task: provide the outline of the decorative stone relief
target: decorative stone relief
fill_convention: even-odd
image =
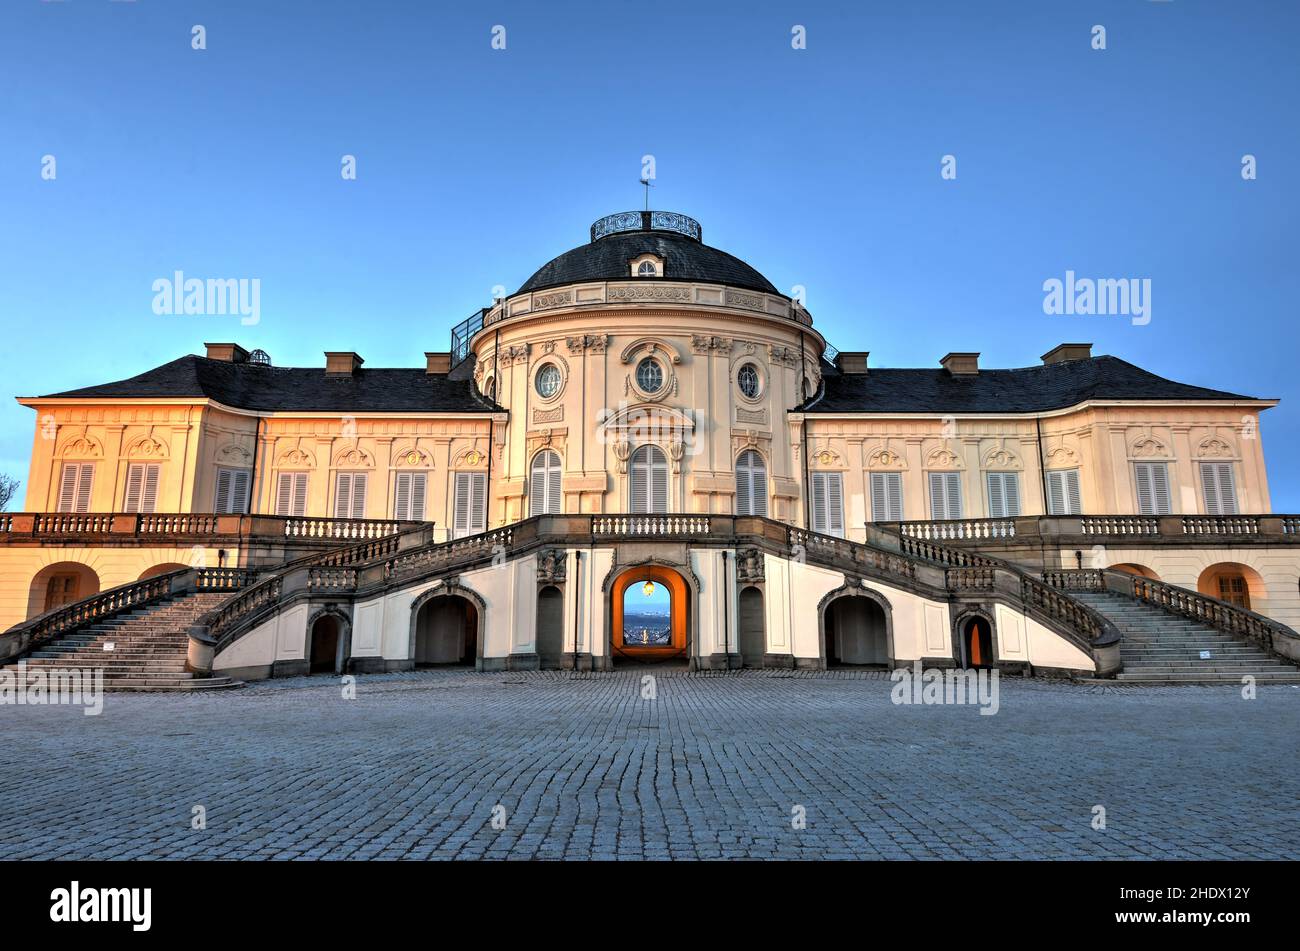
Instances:
[[[718,336],[692,335],[692,349],[695,354],[729,355],[734,344],[730,338]]]
[[[564,408],[562,406],[551,409],[543,410],[534,408],[532,421],[534,424],[547,423],[551,423],[563,421],[564,415]]]
[[[901,469],[906,467],[905,460],[901,454],[887,447],[882,447],[874,450],[868,455],[867,462],[868,468],[894,468]]]
[[[655,286],[642,286],[620,287],[610,286],[607,292],[607,299],[612,302],[645,300],[689,302],[691,298],[691,288]]]
[[[613,444],[613,449],[617,462],[617,468],[619,473],[626,473],[631,446],[626,438],[619,438]]]
[[[798,350],[791,348],[778,345],[769,345],[769,358],[772,363],[778,364],[789,367],[796,367],[799,365],[800,355]]]
[[[533,299],[533,309],[541,309],[573,303],[572,291],[564,291],[554,293],[534,294]]]
[[[1135,442],[1131,449],[1131,455],[1135,458],[1167,457],[1168,453],[1164,444],[1152,436],[1148,435]]]
[[[965,468],[960,458],[957,454],[946,448],[932,450],[927,459],[927,468],[934,469],[956,469]]]
[[[768,423],[768,413],[766,409],[755,410],[738,407],[736,410],[736,416],[737,422],[750,423],[766,426]]]
[[[760,295],[746,292],[730,288],[727,289],[727,303],[733,305],[744,307],[756,310],[764,310],[764,298]]]
[[[103,449],[96,440],[87,436],[77,436],[63,446],[62,456],[66,457],[89,458],[97,458],[103,455]]]
[[[1019,469],[1023,467],[1018,455],[1004,448],[989,451],[984,460],[984,468],[1003,469]]]
[[[587,350],[595,353],[605,353],[608,341],[608,335],[583,335],[566,337],[566,345],[571,354],[580,354]]]
[[[1216,437],[1209,437],[1201,442],[1198,447],[1197,455],[1201,457],[1218,458],[1230,458],[1236,456],[1233,448],[1223,440]]]
[[[549,548],[541,550],[537,557],[537,582],[544,585],[558,583],[566,581],[566,553],[564,549],[556,548]]]
[[[737,583],[752,583],[761,582],[765,580],[764,558],[763,553],[757,548],[738,549],[736,556]]]

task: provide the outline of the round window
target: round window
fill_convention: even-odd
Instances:
[[[737,376],[737,383],[742,394],[747,398],[754,399],[759,395],[761,385],[758,370],[752,363],[746,363],[739,370]]]
[[[657,393],[663,385],[663,372],[658,362],[648,356],[640,361],[636,370],[636,381],[641,390],[647,393]]]
[[[546,364],[538,372],[535,383],[536,389],[540,396],[548,399],[558,394],[562,381],[562,375],[558,367],[553,364]]]

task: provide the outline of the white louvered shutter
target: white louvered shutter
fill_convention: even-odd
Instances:
[[[1134,464],[1139,515],[1171,515],[1171,507],[1167,465],[1163,463],[1138,463]]]
[[[842,474],[837,472],[813,472],[813,530],[820,533],[844,537],[843,506]]]
[[[427,493],[427,473],[411,473],[411,487],[409,519],[422,522],[425,518],[425,509]]]
[[[902,521],[902,488],[901,473],[893,472],[876,472],[870,474],[870,485],[873,521]]]
[[[160,469],[159,465],[139,464],[132,464],[128,466],[126,491],[123,511],[134,513],[153,513],[156,507],[157,489]]]
[[[277,481],[276,514],[281,516],[296,517],[305,517],[306,511],[308,473],[302,472],[280,473]]]
[[[336,480],[335,518],[364,518],[368,476],[366,473],[338,473]]]
[[[470,494],[470,487],[469,480],[472,473],[455,473],[455,487],[453,503],[453,537],[462,537],[469,533]]]
[[[216,478],[215,497],[213,511],[217,513],[228,513],[233,511],[232,505],[233,477],[234,470],[218,468]]]
[[[546,514],[559,514],[561,510],[561,475],[560,460],[558,454],[551,450],[544,450],[535,456],[532,465],[530,484],[531,511],[533,515]]]
[[[427,474],[423,472],[400,472],[395,477],[394,518],[401,520],[423,521],[424,513],[427,480]]]
[[[476,534],[486,531],[486,475],[482,473],[471,473],[470,483],[472,490],[471,495],[470,534]]]
[[[929,482],[931,501],[931,517],[937,520],[962,518],[960,472],[930,472]]]
[[[1048,471],[1046,474],[1048,490],[1048,512],[1052,515],[1070,515],[1081,514],[1078,469]]]
[[[59,512],[89,512],[94,469],[94,463],[77,464],[65,464],[62,471],[58,508]]]
[[[1020,512],[1019,499],[1019,481],[1017,473],[1006,473],[990,472],[986,474],[988,487],[989,503],[989,516],[993,518],[1004,518],[1018,516]]]
[[[1202,463],[1200,467],[1207,515],[1229,515],[1238,513],[1233,467],[1231,463]]]
[[[750,515],[766,517],[768,513],[767,480],[765,463],[761,455],[755,450],[750,449],[742,453],[737,461],[736,474],[737,484],[736,509],[737,515]]]
[[[667,513],[668,506],[668,470],[666,458],[662,450],[654,446],[641,446],[632,455],[630,495],[632,513],[655,514]]]
[[[230,470],[230,497],[228,507],[221,511],[229,513],[247,513],[250,495],[251,475],[251,470],[245,469]]]
[[[486,477],[485,473],[469,472],[456,473],[454,500],[453,523],[453,533],[456,538],[483,532],[486,526],[485,502],[486,498]]]

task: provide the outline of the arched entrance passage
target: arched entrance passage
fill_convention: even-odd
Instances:
[[[886,605],[875,598],[855,589],[830,601],[823,609],[824,650],[827,667],[891,667],[891,635]]]
[[[538,594],[536,633],[536,651],[538,655],[539,665],[542,669],[558,669],[561,665],[564,635],[563,624],[563,595],[560,589],[552,584],[542,588]]]
[[[976,613],[960,621],[959,626],[961,642],[961,656],[959,660],[964,668],[989,668],[995,666],[994,649],[991,624],[988,618]]]
[[[77,562],[61,562],[45,566],[32,580],[29,592],[27,616],[29,618],[99,593],[100,581],[96,572],[88,566]]]
[[[184,570],[190,566],[179,563],[163,563],[147,569],[140,575],[138,580],[142,581],[175,571]]]
[[[1260,605],[1267,601],[1267,592],[1261,577],[1255,570],[1246,565],[1238,563],[1219,563],[1204,569],[1198,580],[1198,592],[1226,601],[1249,610],[1261,611]]]
[[[687,658],[688,587],[682,576],[670,568],[656,565],[645,565],[628,570],[617,578],[611,589],[612,602],[610,640],[613,661],[650,662]]]
[[[418,604],[413,622],[413,658],[415,667],[448,666],[476,666],[479,652],[479,636],[481,621],[481,608],[468,598],[453,591],[436,593]]]
[[[1143,565],[1132,563],[1122,563],[1110,566],[1112,569],[1124,572],[1152,580],[1160,580],[1157,574],[1151,569]]]
[[[763,667],[766,650],[763,595],[761,590],[754,586],[748,586],[740,592],[738,610],[738,645],[742,658],[742,664],[746,667]]]
[[[336,614],[325,613],[318,616],[309,630],[308,661],[310,674],[326,673],[333,674],[342,672],[342,627],[341,620]]]

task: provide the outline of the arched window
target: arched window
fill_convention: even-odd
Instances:
[[[668,512],[668,469],[666,457],[662,450],[655,446],[645,445],[635,450],[630,461],[631,490],[630,509],[632,513],[662,514]]]
[[[657,276],[657,269],[655,265],[652,261],[644,261],[638,266],[638,277],[652,277]]]
[[[531,515],[561,514],[561,475],[560,458],[554,450],[543,450],[534,457],[531,469],[530,493],[531,501]]]
[[[768,516],[768,498],[766,468],[762,457],[756,450],[750,449],[741,453],[736,464],[736,514],[744,516]]]

